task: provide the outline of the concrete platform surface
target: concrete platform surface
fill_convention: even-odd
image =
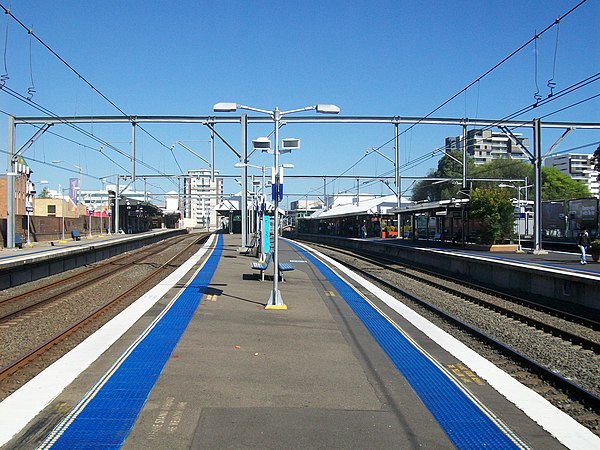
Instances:
[[[170,354],[122,446],[126,449],[307,448],[455,448],[454,442],[371,333],[328,278],[299,250],[282,241],[279,261],[292,263],[296,269],[286,273],[286,282],[278,285],[288,310],[265,310],[273,284],[270,269],[264,282],[259,281],[259,273],[249,267],[254,258],[239,253],[240,235],[223,235],[224,242],[218,264],[206,290],[198,292],[200,303],[194,311],[185,331]],[[487,382],[471,372],[463,362],[430,337],[431,332],[420,327],[364,289],[363,296],[383,312],[388,320],[444,371],[461,374],[453,383],[486,406],[486,411],[507,429],[512,441],[511,448],[564,448],[562,444]],[[186,282],[195,275],[207,259],[203,258],[186,269],[186,275],[152,306],[107,350],[99,357],[8,444],[6,448],[35,448],[121,356],[177,295]],[[127,391],[123,390],[106,410],[108,416],[116,417],[127,412]],[[431,401],[442,404],[453,401],[440,392]],[[477,434],[477,424],[465,422],[461,426]],[[351,289],[363,290],[356,281],[348,278]],[[138,379],[132,385],[143,384],[146,380]],[[429,383],[424,370],[422,383]]]

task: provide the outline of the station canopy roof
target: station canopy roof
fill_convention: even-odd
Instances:
[[[317,211],[308,219],[318,219],[348,216],[384,214],[393,214],[392,210],[397,207],[397,196],[393,195],[371,198],[364,200],[360,200],[358,205],[355,203],[341,204],[330,209]],[[405,198],[401,198],[401,206],[413,203]]]
[[[232,212],[237,212],[241,211],[241,195],[237,196],[234,196],[228,199],[224,199],[216,206],[215,210],[218,214],[223,215],[227,215]],[[274,204],[266,200],[266,211],[270,213],[274,212]],[[249,211],[253,209],[252,203],[252,199],[250,196],[247,203]],[[279,215],[285,215],[286,213],[283,209],[279,208]]]
[[[412,213],[416,214],[421,213],[442,212],[454,209],[459,209],[468,205],[470,199],[459,199],[453,198],[453,199],[434,201],[428,201],[416,202],[407,205],[403,205],[399,208],[394,207],[390,212],[394,214],[403,214]]]

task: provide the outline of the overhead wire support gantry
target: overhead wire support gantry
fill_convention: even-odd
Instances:
[[[394,136],[397,141],[398,125],[439,125],[463,127],[463,131],[468,127],[529,128],[533,130],[535,151],[530,155],[537,171],[541,171],[541,130],[545,128],[570,130],[581,129],[600,129],[600,122],[574,122],[530,120],[518,120],[427,117],[401,116],[294,116],[286,117],[286,123],[355,124],[389,124],[395,128]],[[54,116],[50,117],[36,116],[23,117],[9,116],[8,151],[7,173],[14,173],[15,157],[22,153],[22,149],[16,150],[16,125],[42,125],[26,145],[32,143],[54,124],[77,124],[81,123],[108,124],[128,123],[132,125],[135,140],[135,125],[145,123],[158,123],[201,124],[211,129],[211,140],[214,139],[215,125],[220,124],[236,124],[242,127],[243,142],[247,135],[247,125],[252,124],[272,124],[272,118],[263,116],[251,116],[243,115],[213,116],[164,116],[160,115],[144,116],[115,115],[107,116]],[[8,177],[8,193],[7,247],[14,247],[15,214],[13,205],[14,193],[14,177]],[[135,176],[135,149],[132,147],[132,177]],[[536,249],[541,250],[541,237],[536,244]],[[214,154],[210,165],[214,168]],[[233,151],[234,149],[217,134]],[[395,167],[396,173],[400,167]]]

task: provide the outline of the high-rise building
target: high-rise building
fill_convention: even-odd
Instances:
[[[504,158],[528,161],[528,157],[523,151],[522,146],[527,148],[529,144],[527,138],[523,138],[521,134],[511,134],[500,132],[495,132],[491,130],[472,129],[467,132],[467,154],[473,158],[476,164],[484,164],[489,162],[494,159],[499,159]],[[462,136],[446,138],[445,147],[446,151],[457,150],[462,150]]]
[[[215,171],[215,178],[211,181],[211,169],[198,169],[196,170],[189,170],[184,181],[184,189],[183,208],[186,225],[208,230],[208,231],[216,229],[217,223],[216,206],[222,201],[223,195],[223,179],[217,177],[219,171]]]
[[[544,162],[545,167],[554,167],[563,173],[568,175],[575,180],[587,186],[593,196],[598,198],[600,194],[600,184],[598,180],[598,172],[594,169],[594,165],[592,161],[593,155],[589,154],[576,154],[572,153],[547,157]]]

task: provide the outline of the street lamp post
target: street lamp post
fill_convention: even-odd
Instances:
[[[279,169],[279,131],[281,119],[284,115],[300,112],[314,110],[319,113],[336,114],[340,112],[340,108],[335,105],[325,104],[320,104],[292,110],[284,111],[280,111],[278,107],[271,111],[228,102],[221,102],[214,105],[214,112],[234,112],[238,109],[243,109],[269,115],[274,120],[274,137],[275,143],[273,153],[274,157],[273,172],[275,184],[272,189],[274,204],[274,241],[273,264],[274,269],[273,278],[273,288],[266,307],[268,309],[288,309],[282,299],[281,294],[278,288],[279,268],[279,247],[278,238],[279,216],[278,212],[281,187],[279,183],[280,174]],[[268,139],[262,141],[263,146],[262,150],[270,150],[270,146],[267,145]],[[290,150],[297,147],[290,145],[286,150]]]

